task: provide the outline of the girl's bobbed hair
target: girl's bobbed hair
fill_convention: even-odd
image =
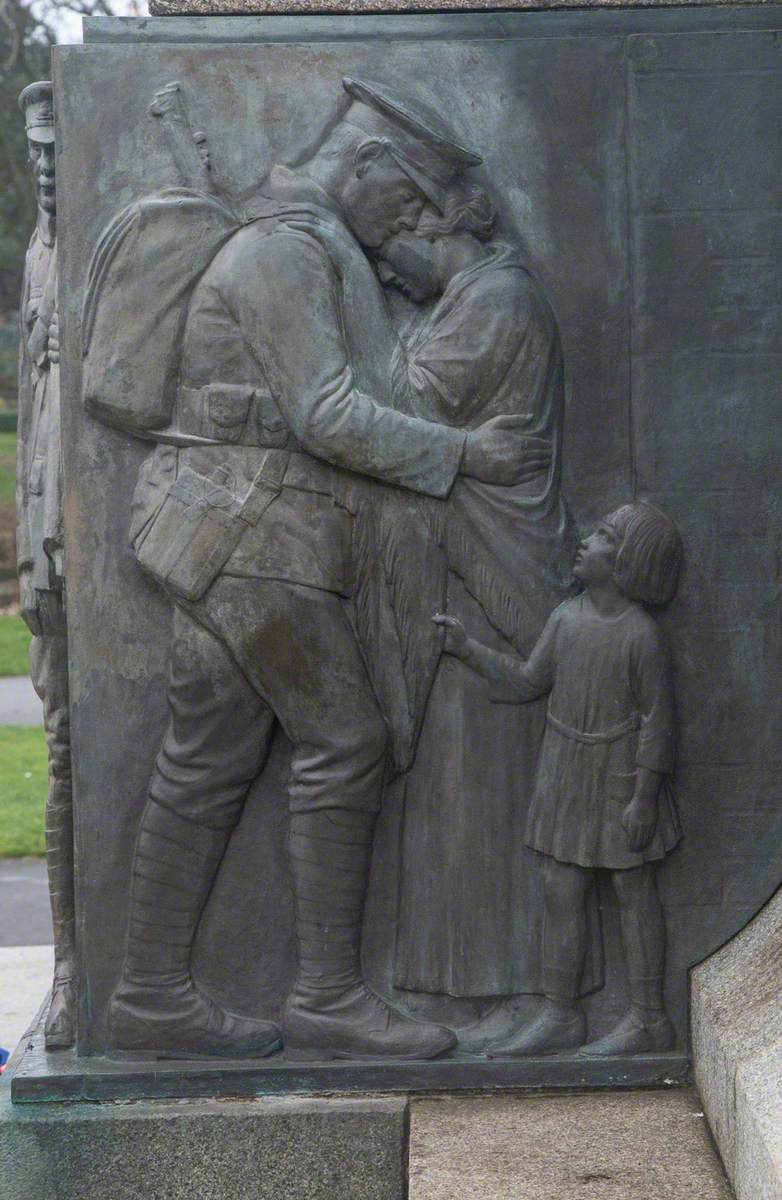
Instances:
[[[674,524],[661,510],[646,502],[637,502],[621,506],[604,519],[621,538],[614,567],[614,580],[620,591],[629,598],[651,605],[661,605],[672,599],[676,591],[683,555],[682,539]]]

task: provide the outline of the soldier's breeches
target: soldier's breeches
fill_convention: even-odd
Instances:
[[[55,944],[55,975],[71,971],[74,950],[73,822],[68,690],[67,636],[61,598],[58,592],[39,593],[39,610],[43,633],[31,640],[29,659],[31,678],[35,689],[42,701],[49,760],[49,785],[46,812],[46,855]]]
[[[214,828],[230,828],[238,820],[247,792],[264,765],[275,720],[279,720],[293,747],[288,799],[293,813],[336,808],[374,813],[379,807],[387,742],[386,729],[369,682],[345,602],[332,593],[277,581],[221,577],[192,611],[176,610],[168,692],[172,715],[157,762],[150,790],[152,797],[181,816]]]
[[[168,698],[171,717],[156,762],[150,788],[151,798],[186,819],[213,829],[231,829],[238,821],[249,788],[263,767],[274,720],[265,704],[253,690],[217,638],[177,610],[169,662]]]

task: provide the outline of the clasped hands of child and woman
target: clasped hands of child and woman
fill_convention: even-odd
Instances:
[[[621,822],[627,836],[630,850],[639,854],[651,841],[656,827],[658,798],[663,776],[658,772],[639,766],[636,770],[636,777],[633,797],[625,808]],[[472,666],[470,653],[470,640],[462,623],[458,618],[446,613],[434,613],[432,622],[444,629],[443,652],[458,658]]]

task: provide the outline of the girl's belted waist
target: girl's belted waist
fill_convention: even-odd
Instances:
[[[547,722],[556,732],[569,739],[588,745],[612,743],[624,737],[640,728],[641,719],[638,713],[633,714],[620,723],[606,730],[598,731],[583,731],[567,724],[553,715],[549,709],[547,713]]]

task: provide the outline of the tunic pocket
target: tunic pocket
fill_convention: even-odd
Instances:
[[[253,389],[245,386],[213,386],[209,390],[207,404],[210,433],[219,440],[230,443],[240,442],[246,424],[250,405],[253,395]]]
[[[283,448],[288,442],[288,431],[286,423],[271,393],[268,388],[258,388],[254,392],[256,421],[260,444],[265,447],[276,448]]]

